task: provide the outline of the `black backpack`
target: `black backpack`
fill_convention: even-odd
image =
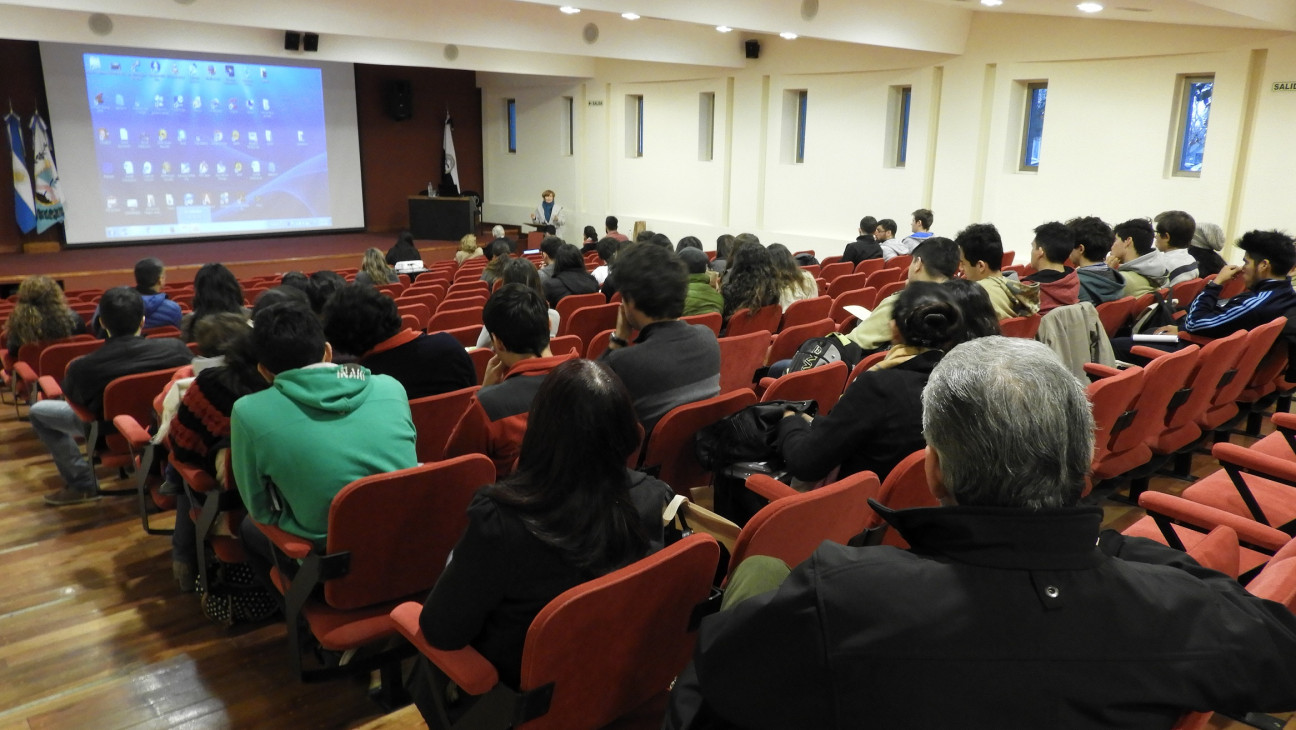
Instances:
[[[767,461],[777,457],[776,441],[779,424],[786,409],[814,415],[818,407],[814,401],[784,401],[780,400],[754,404],[699,430],[695,435],[695,450],[699,463],[705,468],[718,472],[734,462]]]
[[[863,350],[859,345],[838,334],[831,334],[824,337],[818,337],[808,340],[801,345],[793,356],[787,372],[797,372],[836,362],[845,362],[851,370],[863,358]]]

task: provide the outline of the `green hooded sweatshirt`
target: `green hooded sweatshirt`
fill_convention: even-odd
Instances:
[[[359,365],[320,364],[278,373],[271,388],[236,400],[231,417],[232,465],[238,488],[251,518],[317,542],[325,537],[331,500],[344,486],[362,477],[416,466],[415,433],[405,389],[392,377],[374,374]]]

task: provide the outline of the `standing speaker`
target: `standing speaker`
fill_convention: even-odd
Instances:
[[[301,37],[301,33],[293,31],[285,31],[284,40],[284,49],[290,51],[297,51],[300,49]]]
[[[388,115],[395,121],[403,121],[412,118],[412,89],[411,82],[407,80],[396,80],[389,83],[386,98]]]
[[[758,59],[760,54],[760,45],[759,41],[754,39],[745,41],[745,57],[748,59]]]
[[[314,52],[318,51],[319,39],[319,34],[307,32],[303,36],[303,47],[306,52]]]

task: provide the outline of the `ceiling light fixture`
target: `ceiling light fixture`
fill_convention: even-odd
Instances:
[[[580,9],[572,6],[562,6],[558,9],[562,12],[569,15],[574,14],[580,13],[582,11]]]
[[[621,18],[632,21],[640,19],[641,16],[635,13],[631,12],[626,12],[621,14]]]
[[[1087,13],[1096,13],[1103,10],[1103,5],[1096,2],[1082,2],[1077,5],[1076,8],[1081,11]]]
[[[782,38],[789,40],[794,40],[798,38],[798,35],[795,33],[786,31],[779,34]]]
[[[1003,0],[980,0],[981,4],[988,7],[995,7],[1003,5]]]
[[[720,25],[715,28],[718,32],[724,33],[728,33],[732,31],[732,28],[724,25]]]

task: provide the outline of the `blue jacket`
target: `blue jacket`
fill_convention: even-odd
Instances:
[[[1296,295],[1290,278],[1264,280],[1254,288],[1222,302],[1218,301],[1222,286],[1210,282],[1193,301],[1182,323],[1182,328],[1189,333],[1214,338],[1226,336],[1238,330],[1249,329],[1268,323],[1281,316],[1285,316],[1290,309],[1296,307]]]

